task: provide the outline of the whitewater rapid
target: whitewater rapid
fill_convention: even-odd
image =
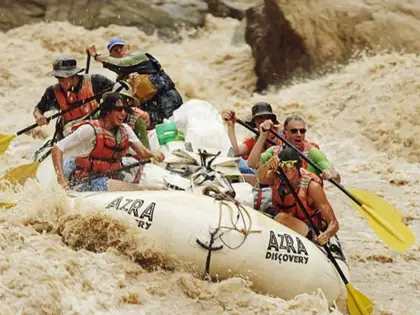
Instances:
[[[33,123],[32,111],[47,86],[56,82],[45,75],[50,69],[54,58],[61,53],[70,53],[78,59],[80,67],[85,65],[85,46],[94,42],[103,53],[106,43],[112,36],[121,35],[135,47],[156,56],[175,83],[185,100],[193,98],[205,99],[218,108],[232,107],[244,118],[250,118],[250,107],[259,100],[271,103],[281,122],[290,113],[303,114],[309,127],[307,138],[318,143],[340,173],[345,186],[369,190],[397,206],[409,227],[416,235],[420,234],[419,159],[420,141],[417,136],[420,126],[420,57],[412,54],[384,53],[363,57],[316,79],[297,81],[290,86],[261,95],[253,93],[256,81],[251,48],[244,43],[232,43],[232,37],[239,24],[236,20],[208,17],[208,25],[194,34],[186,33],[183,43],[165,43],[155,36],[149,36],[134,28],[115,26],[90,31],[62,22],[28,25],[0,34],[0,129],[2,133],[12,133]],[[157,255],[131,223],[123,219],[104,215],[81,206],[73,207],[59,186],[43,187],[30,180],[22,190],[0,192],[1,201],[19,201],[18,207],[0,212],[0,314],[153,314],[159,312],[166,314],[328,314],[328,305],[320,292],[301,296],[289,301],[261,295],[251,290],[247,280],[234,278],[218,283],[207,283],[189,272],[170,267],[150,269],[150,259]],[[420,259],[420,247],[418,243],[405,253],[396,253],[379,240],[366,223],[350,205],[348,199],[329,183],[325,189],[340,222],[340,236],[349,262],[353,285],[365,294],[375,303],[378,314],[417,314],[420,306],[420,274],[417,270]],[[53,134],[53,123],[45,129],[15,138],[5,154],[0,156],[0,172],[30,162],[36,149],[42,142],[44,136]],[[90,72],[115,76],[92,61]],[[237,131],[241,138],[249,135],[239,126]],[[345,307],[332,313],[346,313]]]

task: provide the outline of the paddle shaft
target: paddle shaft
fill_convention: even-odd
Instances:
[[[151,160],[143,160],[145,161],[141,161],[113,170],[109,171],[105,173],[98,174],[76,181],[70,183],[70,187],[73,187],[95,179],[107,176],[110,176],[120,172],[123,171],[151,162]]]
[[[283,137],[271,128],[268,130],[284,143],[288,146],[296,151],[300,156],[303,159],[316,169],[318,172],[322,173],[323,171],[320,167],[311,160],[300,151],[288,141]],[[362,207],[363,204],[340,184],[333,179],[328,180],[344,193],[351,199],[359,206]]]
[[[86,64],[85,74],[88,74],[89,72],[90,67],[91,55],[90,55],[88,50],[86,51],[87,55]]]
[[[313,229],[317,236],[320,234],[320,231],[316,225],[315,225],[310,216],[296,192],[283,170],[279,167],[277,172],[281,177],[283,180],[287,185],[294,198],[305,215],[312,229]],[[341,269],[336,260],[332,254],[329,248],[325,243],[323,247],[327,253],[328,257],[335,267],[346,286],[349,282],[344,274]]]
[[[53,115],[47,118],[47,122],[75,109],[76,108],[85,104],[95,99],[100,96],[104,93],[111,90],[112,88],[113,87],[108,87],[110,88],[105,89],[98,93],[86,99],[78,101],[75,102],[70,104],[68,108]],[[29,126],[21,130],[16,133],[16,137],[35,128],[39,126],[36,122],[35,124]]]
[[[251,126],[240,119],[236,119],[236,122],[252,132],[258,136],[260,135],[259,131],[258,131],[251,127]],[[273,145],[279,145],[274,140],[270,139],[266,139],[266,141]]]

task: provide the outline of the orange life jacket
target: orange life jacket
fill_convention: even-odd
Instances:
[[[63,90],[59,84],[54,84],[53,88],[55,95],[61,109],[62,110],[66,110],[70,104],[75,102],[84,100],[93,96],[94,94],[90,75],[84,75],[82,85],[80,89],[77,93],[67,92],[67,95],[65,95]],[[95,99],[80,106],[76,107],[72,110],[68,112],[63,115],[64,124],[84,117],[93,112],[99,105]],[[69,103],[68,99],[71,95],[74,100]]]
[[[304,140],[303,146],[303,150],[299,150],[307,157],[308,157],[308,154],[312,147],[317,147],[315,148],[320,149],[319,145],[317,143],[306,140]],[[278,146],[273,146],[272,148],[274,156],[275,155],[277,155],[282,151],[283,147],[284,146],[280,145]],[[306,169],[308,164],[306,160],[302,159],[301,158],[302,164],[302,168]]]
[[[289,213],[293,216],[305,222],[310,228],[310,225],[305,214],[288,189],[287,184],[282,183],[282,179],[278,176],[276,176],[272,190],[272,201],[275,212],[282,212]],[[319,177],[303,168],[300,169],[301,177],[300,182],[298,186],[295,190],[298,196],[315,225],[321,230],[326,227],[326,222],[323,220],[319,211],[309,206],[307,199],[307,191],[310,181],[313,180],[322,186],[323,186],[323,181]]]
[[[105,129],[101,121],[97,120],[88,120],[77,123],[73,128],[73,131],[85,124],[91,125],[95,129],[96,143],[94,148],[88,157],[80,157],[76,158],[76,167],[75,178],[78,179],[87,177],[93,174],[101,174],[113,170],[121,168],[121,159],[128,152],[130,144],[128,135],[124,127],[120,126],[118,131],[121,135],[121,140],[118,144],[117,138],[113,133]],[[111,178],[118,178],[118,175],[115,175]]]

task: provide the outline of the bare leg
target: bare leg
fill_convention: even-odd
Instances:
[[[280,213],[273,219],[276,221],[284,225],[300,234],[305,237],[308,233],[309,229],[307,225],[302,221],[298,219],[287,213]]]
[[[108,182],[108,191],[135,191],[156,190],[166,190],[168,189],[164,188],[156,186],[139,186],[124,182],[119,180],[109,179]]]

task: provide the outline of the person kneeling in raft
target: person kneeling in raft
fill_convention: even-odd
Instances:
[[[159,152],[154,154],[143,145],[134,132],[128,125],[123,123],[128,113],[132,110],[124,105],[123,98],[119,93],[113,92],[105,93],[101,109],[100,115],[98,120],[89,120],[81,122],[73,127],[74,132],[57,143],[52,150],[52,158],[57,177],[58,183],[65,189],[69,188],[69,181],[64,174],[63,163],[63,156],[70,157],[76,157],[76,169],[71,176],[75,181],[80,181],[84,178],[88,178],[93,175],[104,174],[104,176],[85,182],[76,188],[77,191],[110,191],[133,190],[144,190],[148,187],[139,187],[119,180],[119,175],[114,175],[109,178],[105,173],[122,167],[122,157],[126,154],[130,147],[143,159],[153,158],[160,162],[164,160],[164,155]]]
[[[272,189],[272,196],[273,206],[276,213],[273,219],[280,223],[307,237],[316,241],[321,245],[326,244],[330,238],[334,236],[339,230],[339,223],[329,202],[324,192],[322,180],[314,174],[302,168],[302,162],[298,153],[294,150],[290,148],[284,148],[277,157],[277,154],[270,158],[268,162],[260,166],[257,171],[257,178],[260,183],[270,185]],[[305,214],[298,205],[287,184],[279,175],[277,171],[280,166],[288,179],[294,188],[298,196],[312,220],[321,232],[320,236],[316,236],[312,230]]]

